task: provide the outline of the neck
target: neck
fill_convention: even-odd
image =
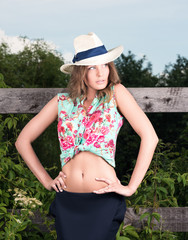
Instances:
[[[97,91],[89,91],[88,90],[87,95],[86,97],[87,101],[91,101],[95,98],[96,94]]]

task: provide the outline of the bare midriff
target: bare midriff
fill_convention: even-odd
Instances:
[[[71,192],[91,192],[107,186],[108,184],[104,182],[100,182],[94,179],[97,178],[106,178],[114,182],[114,181],[118,181],[114,168],[109,164],[101,157],[94,154],[90,152],[80,152],[80,153],[76,155],[65,165],[64,166],[62,170],[65,174],[67,178],[63,178],[64,181],[66,186],[65,190]]]

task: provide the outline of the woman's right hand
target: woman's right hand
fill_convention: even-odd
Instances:
[[[54,179],[52,181],[49,185],[49,189],[50,191],[55,190],[56,192],[60,192],[58,191],[62,192],[64,188],[65,190],[66,188],[66,186],[64,182],[64,178],[66,178],[66,175],[62,172],[64,171],[60,171],[58,176]]]

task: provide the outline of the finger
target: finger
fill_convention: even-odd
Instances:
[[[66,174],[62,171],[59,172],[59,177],[66,178]]]
[[[95,178],[95,180],[100,181],[106,182],[107,184],[111,184],[113,182],[111,180],[104,178]]]
[[[100,194],[103,193],[108,192],[112,192],[112,190],[108,185],[107,187],[99,189],[100,190],[95,190],[92,192]]]
[[[61,188],[67,188],[67,185],[66,187],[65,183],[62,178],[60,178],[58,179],[61,185]]]
[[[66,188],[66,186],[62,178],[58,178],[59,183],[60,181],[61,188]]]
[[[52,187],[56,192],[59,192],[59,190],[55,184],[53,184]]]
[[[58,179],[57,179],[55,184],[60,192],[64,191],[63,190],[63,188],[62,188],[60,183]]]

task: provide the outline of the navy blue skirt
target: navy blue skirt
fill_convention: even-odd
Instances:
[[[50,214],[55,217],[55,224],[57,235],[57,239],[60,240],[115,240],[116,234],[118,230],[120,225],[124,219],[126,208],[125,197],[114,192],[102,194],[88,193],[78,193],[72,192],[65,191],[57,193],[56,192],[56,196],[50,207]]]

